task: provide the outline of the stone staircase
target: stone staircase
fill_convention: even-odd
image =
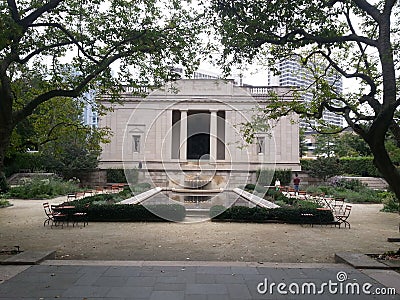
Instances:
[[[342,177],[342,178],[350,180],[352,179],[356,179],[365,184],[370,188],[373,189],[381,190],[385,190],[388,188],[388,184],[383,178],[375,177]]]

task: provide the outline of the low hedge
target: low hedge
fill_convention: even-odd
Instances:
[[[297,224],[310,223],[310,221],[315,224],[326,224],[335,221],[331,211],[319,210],[312,208],[283,208],[285,207],[270,209],[255,207],[251,208],[242,206],[234,206],[227,209],[222,206],[213,206],[210,210],[210,217],[214,220],[246,221],[249,222],[258,222],[279,221],[287,223]],[[301,215],[306,214],[313,215],[312,220]]]
[[[106,222],[113,222],[120,221],[124,222],[167,221],[182,221],[186,215],[186,211],[184,206],[176,204],[163,204],[148,206],[128,204],[113,204],[109,205],[90,205],[88,208],[88,217],[89,221]]]
[[[68,202],[66,204],[75,206],[77,211],[87,211],[89,221],[102,221],[106,222],[125,221],[167,221],[163,218],[173,221],[182,221],[186,216],[186,210],[184,206],[177,204],[165,204],[142,206],[144,205],[122,204],[116,204],[120,201],[131,197],[130,191],[126,190],[115,194],[100,194]],[[89,204],[88,208],[85,207]]]

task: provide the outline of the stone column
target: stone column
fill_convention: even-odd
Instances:
[[[180,160],[182,160],[186,161],[187,159],[187,110],[181,110],[180,127],[180,145],[179,150],[180,148],[179,155]]]
[[[218,137],[217,128],[217,110],[210,110],[211,114],[210,119],[210,161],[216,161],[217,157],[217,135]]]

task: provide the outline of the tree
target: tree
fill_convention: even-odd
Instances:
[[[86,169],[93,169],[97,167],[98,163],[98,158],[101,152],[100,142],[108,142],[109,130],[106,128],[95,128],[84,124],[82,116],[83,109],[87,100],[82,98],[76,99],[69,98],[61,99],[55,98],[44,103],[31,115],[21,123],[17,125],[12,135],[5,162],[6,169],[19,169],[21,165],[18,161],[23,157],[26,165],[23,168],[30,169],[37,169],[60,173],[67,178],[76,177],[80,177],[76,171]],[[38,151],[37,155],[23,155],[28,151]],[[101,115],[103,111],[100,107],[97,111]]]
[[[341,157],[345,156],[349,157],[362,156],[372,156],[371,150],[363,139],[358,135],[351,133],[346,132],[339,135],[337,141],[335,145],[335,152],[337,156]],[[392,159],[394,158],[390,155]]]
[[[335,135],[317,135],[315,141],[315,147],[314,154],[318,156],[332,157],[336,155],[336,151],[335,150],[338,143],[338,137]]]
[[[313,177],[323,179],[323,181],[325,181],[329,178],[333,176],[340,175],[341,173],[341,169],[339,161],[335,158],[331,157],[321,158],[323,157],[319,157],[315,160],[310,160],[307,166],[307,170],[309,175]]]
[[[295,112],[304,118],[311,118],[319,120],[318,130],[322,132],[337,132],[343,129],[326,126],[322,119],[323,112],[328,111],[343,116],[348,124],[368,145],[374,157],[374,163],[400,200],[400,174],[396,169],[385,145],[387,134],[392,134],[397,143],[397,148],[400,144],[400,128],[395,113],[400,104],[399,93],[399,84],[400,80],[396,65],[399,60],[399,3],[395,0],[376,1],[358,0],[291,1],[285,0],[262,1],[258,0],[214,0],[210,6],[215,15],[214,23],[221,37],[221,42],[224,46],[222,60],[227,70],[234,64],[253,60],[258,57],[276,61],[295,54],[305,66],[312,66],[314,73],[314,84],[307,89],[312,92],[314,97],[311,103],[302,102],[295,96],[292,101],[282,102],[277,96],[261,112],[265,117],[277,119],[282,116]],[[326,74],[337,72],[346,78],[354,80],[362,86],[355,92],[340,95],[328,81]],[[250,131],[257,126],[249,124]]]
[[[370,156],[372,156],[371,150],[363,139],[358,135],[347,132],[336,134],[316,134],[315,151],[313,152],[317,155],[342,157]],[[392,155],[390,155],[394,163]]]
[[[196,15],[180,1],[170,0],[150,0],[142,1],[112,0],[105,2],[97,0],[92,1],[76,0],[20,1],[8,0],[0,3],[0,190],[5,189],[4,158],[9,146],[13,130],[42,105],[52,99],[74,98],[86,91],[96,90],[101,94],[108,94],[115,100],[124,83],[134,86],[152,85],[156,86],[163,81],[171,78],[171,67],[178,63],[190,69],[197,63],[197,34],[200,26]]]
[[[306,139],[305,130],[302,128],[300,128],[299,133],[299,155],[301,159],[307,152],[308,150],[307,142],[306,144]]]

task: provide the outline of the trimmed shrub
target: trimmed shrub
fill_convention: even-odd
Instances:
[[[255,184],[252,184],[250,183],[245,185],[244,190],[251,192],[254,191],[255,187],[256,187]]]
[[[177,204],[170,204],[172,205],[163,204],[150,206],[123,204],[112,204],[108,205],[90,205],[88,208],[88,217],[89,221],[106,222],[114,222],[118,221],[127,222],[160,221],[181,221],[186,217],[186,211],[184,206]],[[168,218],[166,220],[162,217]]]
[[[332,176],[344,174],[363,176],[381,177],[381,175],[374,165],[373,162],[373,157],[352,157],[330,158],[323,158],[321,157],[316,160],[308,159],[303,159],[300,161],[301,163],[302,170],[307,171],[312,176],[323,179]]]
[[[234,206],[227,209],[223,212],[215,216],[213,214],[214,212],[223,210],[221,207],[212,207],[210,211],[210,217],[215,220],[243,221],[252,222],[258,222],[279,221],[287,223],[300,224],[309,223],[311,219],[304,218],[303,214],[313,214],[313,224],[325,224],[333,222],[334,219],[331,211],[319,210],[312,208],[287,208],[283,207],[279,208],[271,209],[256,207],[251,208],[242,206]]]
[[[366,176],[381,177],[381,175],[374,165],[373,162],[373,157],[343,157],[339,159],[342,167],[343,173],[347,174],[363,176]]]
[[[132,194],[129,189],[125,189],[125,190],[115,194],[100,194],[68,202],[68,205],[74,205],[77,211],[87,210],[89,221],[102,221],[106,222],[110,221],[165,221],[163,218],[173,221],[182,221],[186,215],[186,210],[183,205],[175,204],[171,204],[149,205],[145,207],[141,205],[117,204],[119,202],[132,196]],[[88,208],[85,207],[89,204]]]

